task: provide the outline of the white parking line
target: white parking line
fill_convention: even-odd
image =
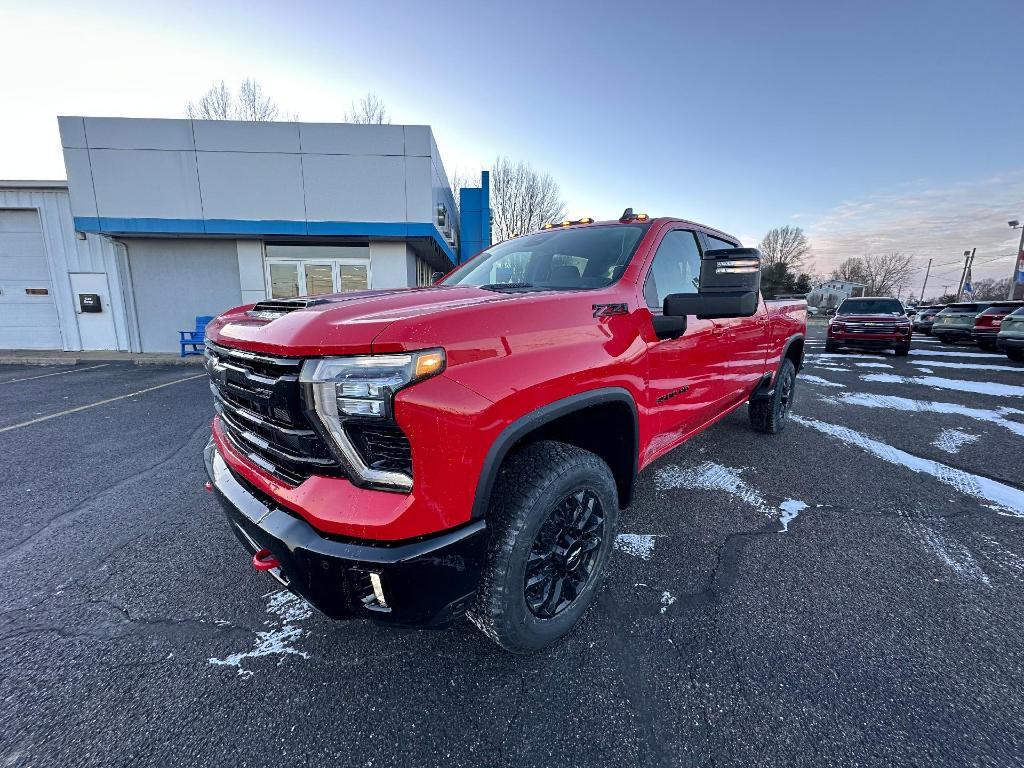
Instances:
[[[108,363],[101,364],[68,370],[54,372],[16,379],[0,381],[0,384],[9,384],[33,380],[52,376],[63,375],[110,366]]]
[[[205,373],[179,379],[127,394],[103,400],[44,416],[24,422],[0,428],[1,433],[43,422],[60,416],[67,415],[136,396],[177,384],[205,377]]]

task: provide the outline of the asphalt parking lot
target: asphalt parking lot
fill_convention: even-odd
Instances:
[[[824,354],[819,324],[798,387],[795,422],[775,438],[752,433],[741,410],[643,473],[635,505],[621,517],[619,546],[596,607],[569,638],[545,654],[522,658],[505,654],[466,623],[442,632],[398,631],[326,620],[251,567],[212,497],[204,492],[201,456],[213,405],[200,369],[111,363],[68,368],[0,366],[0,488],[6,501],[0,511],[0,765],[578,765],[1022,765],[1024,745],[1024,366],[974,348],[917,339],[908,359],[887,354]]]

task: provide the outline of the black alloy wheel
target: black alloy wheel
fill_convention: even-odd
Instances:
[[[526,563],[524,586],[527,605],[535,617],[542,619],[553,618],[571,606],[597,572],[596,566],[605,536],[605,515],[598,495],[591,488],[583,488],[568,495],[553,509],[537,534]]]

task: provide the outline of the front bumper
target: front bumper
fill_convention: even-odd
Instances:
[[[932,334],[937,337],[958,340],[972,340],[972,329],[957,327],[953,327],[941,325],[935,325],[932,330]]]
[[[278,505],[236,475],[228,467],[211,440],[203,454],[213,491],[224,509],[233,532],[250,555],[266,548],[281,564],[270,572],[278,581],[333,619],[370,618],[380,622],[403,626],[444,626],[463,614],[475,594],[486,553],[486,525],[481,519],[459,528],[405,542],[370,543],[324,537],[303,520]],[[384,598],[382,605],[375,595],[369,574],[378,574]]]
[[[852,347],[866,349],[885,349],[905,346],[910,344],[910,334],[891,334],[835,333],[827,336],[827,341],[839,347]]]

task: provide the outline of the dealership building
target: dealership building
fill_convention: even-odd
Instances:
[[[229,307],[270,298],[427,285],[433,272],[443,272],[490,244],[489,188],[486,171],[480,188],[462,190],[457,208],[431,129],[423,126],[62,117],[58,120],[68,181],[0,182],[0,348],[177,352],[179,331],[193,328],[196,316],[215,315]]]

